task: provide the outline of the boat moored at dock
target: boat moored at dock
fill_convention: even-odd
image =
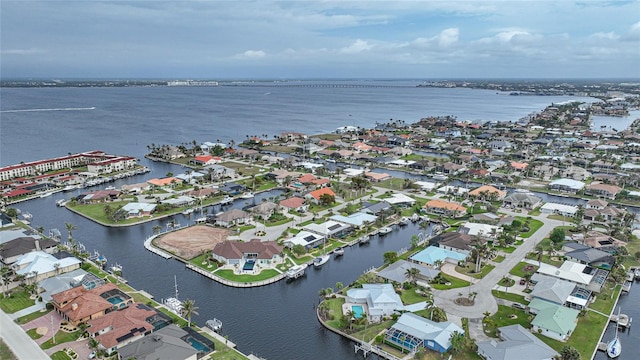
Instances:
[[[205,326],[214,331],[215,332],[219,332],[222,328],[222,321],[216,318],[208,320],[205,322]]]
[[[286,271],[285,276],[288,280],[296,279],[300,277],[304,276],[306,267],[308,266],[305,264],[301,264],[303,265],[295,265]]]

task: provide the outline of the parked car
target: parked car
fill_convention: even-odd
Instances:
[[[513,307],[518,309],[525,310],[526,307],[523,305],[519,303],[513,303],[512,306]]]
[[[91,359],[95,358],[96,354],[96,353],[97,352],[93,351],[88,355],[88,359]]]
[[[519,283],[521,285],[525,285],[526,284],[526,280],[525,279],[521,279]]]

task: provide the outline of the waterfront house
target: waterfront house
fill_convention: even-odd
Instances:
[[[405,208],[413,205],[416,201],[415,199],[402,193],[394,193],[389,197],[385,198],[384,201],[385,201],[391,205],[403,208]]]
[[[557,203],[548,202],[539,208],[541,213],[550,214],[556,214],[568,217],[573,217],[576,213],[578,209],[577,206],[561,204]]]
[[[133,157],[124,157],[118,156],[94,162],[87,165],[87,172],[94,174],[108,174],[120,171],[131,169],[137,165],[137,160]]]
[[[362,212],[358,212],[347,216],[344,216],[339,214],[331,216],[330,219],[336,221],[346,224],[350,225],[356,229],[360,229],[364,228],[368,224],[372,224],[377,218],[376,216]]]
[[[105,284],[105,280],[97,277],[97,276],[82,269],[79,268],[74,270],[51,277],[43,280],[38,283],[39,291],[42,298],[43,302],[47,303],[52,300],[52,295],[65,291],[78,286],[82,286],[88,290]]]
[[[472,197],[479,198],[485,200],[495,199],[496,200],[502,200],[506,196],[506,192],[498,189],[490,185],[484,185],[468,192],[469,196]]]
[[[536,315],[531,323],[532,327],[532,331],[537,332],[545,336],[561,341],[567,341],[577,325],[578,317],[580,311],[539,299],[534,299],[529,305],[530,312]]]
[[[609,273],[607,270],[596,268],[583,264],[567,260],[559,268],[545,263],[541,263],[537,273],[565,280],[572,282],[583,288],[599,293]]]
[[[505,206],[515,208],[521,208],[530,210],[535,208],[542,203],[542,199],[532,194],[528,193],[515,192],[505,196],[505,197],[502,203]]]
[[[565,254],[566,259],[576,262],[588,265],[594,267],[600,267],[610,269],[615,261],[615,257],[611,254],[607,252],[597,249],[585,246],[585,248],[577,249],[570,251]]]
[[[96,190],[94,191],[86,192],[76,197],[78,203],[87,204],[94,203],[98,203],[112,201],[118,198],[120,194],[120,190]]]
[[[540,274],[535,274],[531,281],[536,283],[531,293],[526,296],[527,300],[539,299],[551,302],[560,305],[580,310],[586,306],[591,298],[592,291],[579,287],[575,283],[549,276]]]
[[[231,265],[241,265],[247,262],[252,262],[269,266],[278,264],[283,261],[283,246],[278,245],[276,241],[265,241],[263,242],[259,239],[253,239],[247,242],[237,241],[226,241],[216,244],[212,252],[212,258],[223,263]]]
[[[416,281],[418,285],[427,286],[428,288],[430,282],[441,272],[439,270],[404,260],[399,260],[377,272],[377,275],[389,281],[401,284],[407,281],[407,271],[410,269],[418,269],[419,273],[416,277]]]
[[[458,228],[458,233],[466,234],[473,237],[478,236],[483,239],[488,239],[492,241],[496,239],[499,234],[503,231],[502,227],[487,224],[467,222]]]
[[[559,179],[549,182],[549,189],[556,190],[561,192],[576,193],[583,189],[585,187],[585,183],[581,181],[564,178],[561,179]]]
[[[400,316],[395,324],[390,329],[386,331],[385,338],[386,342],[409,352],[415,352],[424,347],[428,349],[443,353],[449,350],[451,346],[450,338],[455,331],[464,335],[464,330],[451,322],[435,322],[411,313],[405,313]]]
[[[189,162],[194,165],[199,166],[204,166],[214,164],[219,162],[222,160],[220,157],[216,157],[209,155],[200,155],[202,156],[197,156],[195,157],[191,160]]]
[[[393,177],[387,173],[366,172],[365,171],[364,176],[373,182],[379,182],[391,179]]]
[[[553,360],[558,355],[557,352],[540,340],[528,330],[518,324],[498,328],[500,337],[500,341],[492,340],[481,341],[477,343],[477,353],[487,360],[510,360],[514,359],[525,360]]]
[[[128,184],[122,185],[121,187],[121,191],[127,193],[133,194],[137,194],[150,190],[151,186],[149,183],[145,182],[144,183]]]
[[[118,349],[117,352],[120,359],[153,360],[197,360],[199,352],[190,343],[182,339],[187,339],[189,334],[185,330],[181,329],[175,324],[171,324],[149,335],[135,341]]]
[[[606,200],[598,199],[592,199],[588,201],[587,202],[584,206],[585,209],[589,209],[602,210],[608,206],[608,202]]]
[[[427,213],[446,216],[447,217],[458,217],[463,216],[466,212],[466,208],[456,203],[446,201],[442,200],[435,199],[427,202],[423,207]]]
[[[248,210],[257,217],[266,220],[270,218],[278,209],[279,205],[275,203],[270,201],[266,201],[254,206]]]
[[[468,256],[473,248],[476,241],[476,237],[462,233],[458,232],[448,232],[437,236],[433,241],[437,243],[439,248],[450,251],[452,251]],[[482,243],[486,242],[485,238],[479,239]]]
[[[54,253],[57,249],[58,242],[52,239],[36,238],[28,236],[20,237],[1,243],[0,250],[0,261],[5,265],[13,264],[20,256],[35,251],[42,251],[48,254]]]
[[[127,204],[122,207],[119,211],[125,212],[127,214],[127,218],[139,217],[150,216],[155,209],[157,204],[147,203],[143,203],[133,202]]]
[[[182,180],[172,176],[173,177],[157,178],[151,179],[146,182],[150,184],[150,185],[158,187],[168,187],[166,186],[172,187],[182,182]]]
[[[32,251],[17,257],[11,266],[14,272],[18,275],[24,275],[26,280],[33,283],[59,274],[80,268],[82,261],[72,256],[66,257],[59,259],[52,255],[41,251]]]
[[[623,189],[617,186],[608,184],[600,183],[594,183],[596,182],[590,184],[586,187],[584,192],[586,195],[590,195],[598,197],[602,197],[610,199],[615,199],[616,195]]]
[[[212,180],[215,179],[232,178],[236,177],[236,172],[234,169],[217,164],[211,164],[204,167],[208,175]]]
[[[320,224],[312,223],[307,225],[302,229],[309,231],[319,234],[327,238],[341,238],[354,231],[351,225],[339,222],[333,220],[329,220]]]
[[[352,288],[346,291],[346,303],[353,304],[361,304],[366,305],[366,316],[370,322],[378,322],[382,321],[383,317],[387,317],[398,311],[405,310],[400,296],[395,291],[392,284],[363,284],[361,288]]]
[[[76,326],[89,320],[101,317],[111,311],[123,308],[133,303],[133,299],[128,295],[118,289],[116,285],[112,283],[109,283],[90,289],[80,286],[52,295],[52,299],[51,303],[55,310],[67,321],[73,325]]]
[[[250,221],[252,217],[249,213],[242,210],[236,209],[231,209],[231,210],[224,212],[221,214],[216,216],[215,221],[215,225],[223,227],[230,227],[246,223]]]
[[[230,195],[238,195],[246,191],[247,187],[241,184],[240,184],[233,182],[226,182],[223,187],[219,190]]]
[[[319,234],[303,230],[298,233],[294,236],[288,239],[284,240],[283,245],[289,248],[292,248],[296,245],[301,245],[308,249],[314,248],[320,246],[324,242],[325,238],[324,236]]]
[[[110,312],[101,317],[91,319],[87,321],[87,331],[90,337],[99,342],[99,348],[106,350],[107,354],[111,354],[118,349],[151,333],[155,327],[145,320],[157,315],[157,311],[143,304],[133,304],[133,305],[120,310]]]
[[[285,211],[295,211],[299,213],[305,213],[307,210],[309,205],[307,205],[305,199],[298,197],[293,197],[280,201],[279,204]]]
[[[172,207],[177,207],[190,206],[195,203],[195,199],[189,196],[182,195],[180,196],[174,197],[170,197],[161,201],[162,204],[170,205]]]
[[[375,215],[377,216],[383,213],[388,212],[392,209],[391,204],[384,200],[376,203],[364,203],[362,208],[361,211],[366,213]]]

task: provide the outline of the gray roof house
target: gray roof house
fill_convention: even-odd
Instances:
[[[181,339],[189,334],[175,325],[169,325],[121,348],[117,350],[120,359],[153,360],[197,360],[198,351],[188,343]]]
[[[492,340],[479,342],[477,344],[478,348],[477,353],[487,360],[509,360],[513,359],[526,360],[551,360],[557,355],[556,351],[551,348],[519,324],[499,328],[501,341]]]
[[[517,208],[533,209],[542,203],[542,199],[536,196],[532,194],[526,193],[515,192],[506,196],[503,200],[503,204]]]
[[[412,313],[403,313],[397,321],[385,334],[385,341],[408,351],[416,351],[423,347],[442,353],[446,352],[451,346],[450,338],[455,331],[464,334],[463,329],[451,322],[434,322],[419,316]]]
[[[393,282],[403,283],[407,280],[406,273],[409,268],[417,268],[420,272],[417,278],[418,283],[422,280],[426,282],[436,277],[440,272],[439,270],[423,266],[404,260],[399,260],[378,272],[378,276]]]
[[[538,280],[530,295],[533,298],[539,298],[556,304],[563,305],[567,299],[572,293],[576,286],[576,284],[571,282],[547,276],[540,276],[536,278]]]
[[[593,248],[589,248],[583,249],[577,249],[573,251],[567,252],[565,255],[568,260],[572,260],[581,263],[586,264],[597,267],[604,265],[608,268],[611,268],[611,266],[615,260],[611,254],[598,249]]]

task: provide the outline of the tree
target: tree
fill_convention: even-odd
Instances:
[[[293,253],[299,256],[305,254],[307,250],[304,246],[300,244],[295,244],[292,249]]]
[[[18,213],[17,209],[13,208],[7,208],[5,212],[5,214],[11,218],[17,218],[18,214]]]
[[[397,252],[393,251],[388,251],[390,252],[385,252],[383,255],[385,265],[386,264],[391,264],[397,261],[398,257]]]
[[[574,347],[565,345],[560,351],[560,355],[555,357],[556,360],[581,360],[581,356],[579,352]]]
[[[155,225],[152,229],[154,235],[155,235],[159,234],[162,229],[163,228],[159,225]]]
[[[433,321],[438,322],[442,322],[447,321],[447,315],[445,311],[441,308],[434,306],[430,308],[430,319]]]
[[[187,317],[188,323],[188,327],[190,327],[191,321],[191,316],[194,315],[200,315],[197,311],[199,308],[195,305],[195,301],[191,299],[188,299],[183,302],[183,306],[182,311],[183,316]]]
[[[335,287],[338,292],[339,292],[344,288],[344,284],[341,282],[336,282]]]
[[[325,206],[329,206],[335,202],[335,196],[328,194],[323,194],[319,197],[319,201],[321,205]]]
[[[464,349],[466,340],[464,334],[460,332],[456,331],[454,331],[451,335],[449,340],[450,340],[451,345],[450,350],[453,354],[457,354],[458,353],[462,350]]]
[[[91,337],[88,343],[89,348],[93,351],[97,351],[98,347],[100,346],[100,342],[95,339],[96,338]]]
[[[551,241],[555,244],[560,244],[564,241],[565,237],[565,232],[563,228],[557,227],[551,232],[551,233],[549,237]]]
[[[73,242],[72,232],[78,228],[74,225],[70,223],[65,223],[65,226],[68,233],[68,240],[70,243],[74,243]]]
[[[420,273],[420,271],[419,269],[415,267],[411,267],[406,270],[405,275],[407,279],[410,283],[415,285],[416,281],[417,281],[417,277]]]

